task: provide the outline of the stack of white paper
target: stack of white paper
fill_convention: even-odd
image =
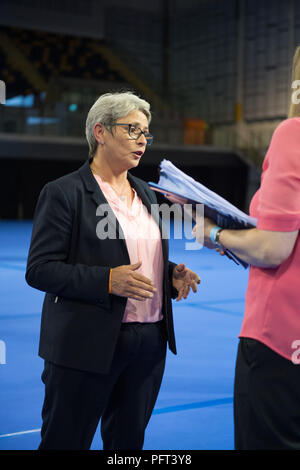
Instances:
[[[255,227],[257,223],[256,219],[244,213],[226,200],[214,192],[210,190],[177,168],[169,161],[164,159],[160,165],[160,176],[158,184],[151,182],[148,183],[153,190],[161,192],[168,198],[168,194],[177,196],[182,199],[191,204],[203,204],[205,216],[211,218],[215,223],[223,228],[239,229]]]

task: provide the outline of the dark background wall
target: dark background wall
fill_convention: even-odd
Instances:
[[[66,144],[49,143],[45,144],[23,143],[17,145],[12,143],[11,149],[15,148],[15,153],[8,156],[2,155],[0,159],[0,214],[3,219],[11,218],[32,219],[38,196],[43,186],[48,182],[79,168],[87,158],[87,145],[66,145],[69,150],[65,155]],[[159,164],[163,158],[166,158],[188,174],[225,198],[243,210],[246,204],[246,188],[248,184],[249,174],[249,166],[243,161],[239,155],[229,151],[204,147],[200,150],[196,147],[190,148],[165,146],[161,149],[158,145],[156,148],[149,148],[145,154],[141,163],[132,173],[148,182],[152,181],[157,182],[159,177]],[[166,201],[159,194],[157,199],[161,202]],[[0,154],[1,147],[5,149],[6,145],[0,145]],[[17,148],[21,149],[18,153]]]
[[[144,3],[139,0],[51,0],[2,0],[0,20],[0,79],[6,83],[7,103],[0,106],[0,218],[32,218],[39,192],[45,183],[77,168],[87,157],[87,148],[84,138],[84,124],[88,110],[100,94],[113,90],[131,89],[150,101],[153,113],[151,130],[155,137],[153,147],[149,149],[135,173],[145,179],[157,181],[159,161],[166,158],[246,212],[251,198],[259,184],[261,164],[274,128],[287,115],[290,91],[290,77],[292,57],[300,38],[300,2],[295,0],[158,0]],[[8,100],[22,96],[21,104],[9,105]],[[198,128],[191,133],[190,119],[198,121]],[[27,106],[24,99],[31,97],[34,101]]]

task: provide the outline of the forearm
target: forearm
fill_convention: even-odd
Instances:
[[[274,268],[280,265],[290,254],[289,248],[283,239],[282,243],[278,243],[281,234],[279,233],[262,230],[254,228],[253,229],[239,230],[229,230],[225,229],[220,232],[219,241],[224,248],[227,248],[244,261],[254,266],[265,268]]]

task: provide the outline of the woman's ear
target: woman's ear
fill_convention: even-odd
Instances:
[[[96,123],[94,127],[94,134],[95,138],[99,144],[103,145],[104,143],[104,139],[103,141],[105,128],[104,125],[101,123]]]

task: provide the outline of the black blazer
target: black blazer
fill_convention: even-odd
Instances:
[[[33,229],[26,270],[26,280],[29,285],[46,293],[43,305],[40,336],[39,356],[60,365],[98,373],[108,373],[110,368],[127,300],[126,298],[108,293],[110,268],[131,263],[121,228],[111,210],[100,215],[96,208],[101,204],[108,204],[93,175],[89,165],[90,161],[86,161],[78,170],[46,184],[40,194],[35,211]],[[163,313],[166,335],[170,350],[176,355],[171,299],[178,293],[172,287],[171,278],[175,264],[168,261],[168,239],[163,237],[162,244],[164,267],[163,296]],[[155,194],[145,182],[128,173],[128,179],[148,210],[157,202]],[[99,239],[96,234],[96,226],[105,217],[110,219],[112,224],[116,224],[118,236],[114,239]],[[158,213],[154,217],[162,230],[162,223]]]

